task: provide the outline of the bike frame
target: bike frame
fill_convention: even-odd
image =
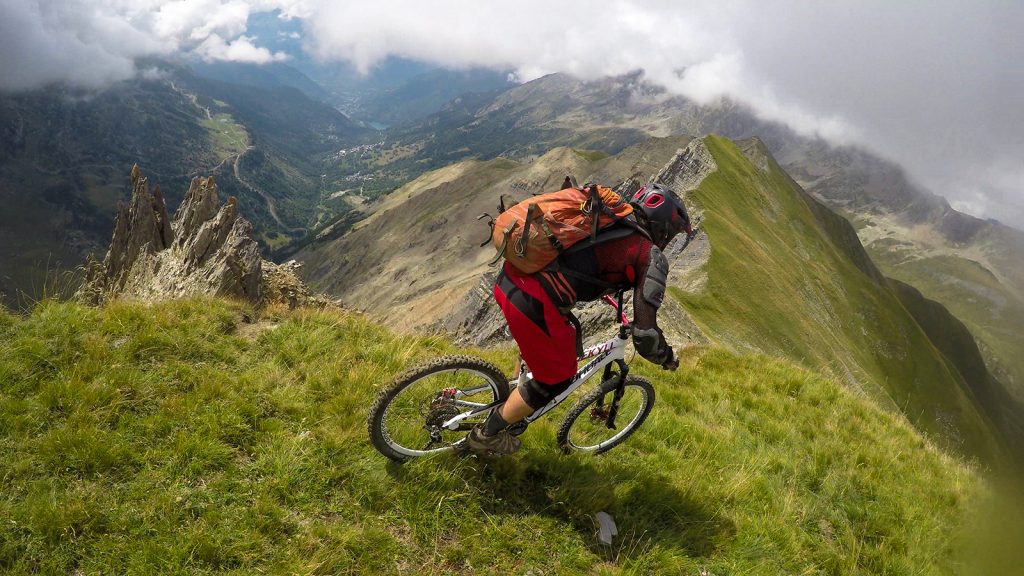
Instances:
[[[556,407],[589,379],[614,361],[624,361],[626,344],[627,340],[618,336],[605,342],[586,349],[582,357],[576,360],[581,361],[594,358],[574,374],[570,386],[546,405],[524,419],[528,423],[535,421]],[[532,373],[525,374],[526,379],[532,378]]]
[[[593,376],[614,362],[618,364],[624,375],[628,369],[624,360],[627,341],[629,323],[621,309],[621,292],[618,302],[609,296],[604,296],[604,300],[618,311],[620,323],[619,334],[612,339],[585,349],[577,361],[592,360],[578,370],[571,380],[571,385],[547,404],[523,420],[528,424],[538,419],[559,405],[570,395]],[[488,386],[481,386],[470,389],[456,391],[455,402],[457,406],[470,407],[475,409],[460,414],[444,422],[441,427],[456,431],[462,421],[495,407],[504,404],[505,400],[487,404],[483,404],[462,400],[461,398],[486,390]],[[518,381],[520,385],[532,378],[532,373],[528,372],[520,375]]]

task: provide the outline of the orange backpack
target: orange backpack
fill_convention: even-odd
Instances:
[[[632,213],[633,208],[611,189],[603,186],[593,185],[583,188],[566,187],[559,191],[542,194],[525,200],[501,212],[491,224],[491,242],[498,252],[491,263],[495,264],[503,257],[520,271],[531,274],[544,268],[570,247],[587,238],[595,239],[598,231],[619,221]]]

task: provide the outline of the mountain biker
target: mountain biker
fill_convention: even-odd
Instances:
[[[634,288],[633,342],[637,352],[646,359],[671,371],[679,365],[676,355],[656,323],[656,315],[666,291],[668,263],[661,250],[680,232],[693,233],[683,200],[672,190],[652,183],[637,191],[630,202],[634,208],[636,226],[620,237],[586,246],[581,250],[569,250],[559,258],[557,269],[547,269],[526,275],[506,261],[496,280],[494,294],[525,362],[532,372],[533,379],[514,389],[505,403],[491,412],[486,421],[474,427],[467,438],[467,447],[475,453],[505,455],[516,452],[521,441],[507,431],[507,427],[524,419],[568,388],[577,370],[578,324],[569,312],[574,302],[595,300],[615,289]]]

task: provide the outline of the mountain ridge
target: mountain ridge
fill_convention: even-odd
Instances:
[[[994,221],[980,219],[954,211],[946,200],[914,183],[899,166],[856,147],[835,147],[819,138],[807,138],[778,123],[762,121],[747,109],[727,100],[703,107],[646,83],[640,72],[615,78],[584,82],[564,74],[554,74],[526,83],[488,99],[457,102],[419,124],[391,130],[391,146],[414,152],[393,164],[385,164],[383,170],[407,171],[412,167],[439,167],[468,156],[485,159],[498,156],[527,161],[555,145],[591,148],[613,154],[651,135],[719,133],[734,139],[759,137],[786,171],[807,192],[850,221],[882,274],[909,282],[962,318],[979,340],[987,364],[1019,398],[1024,398],[1024,357],[1017,352],[1024,346],[1019,325],[1024,313],[1024,232]],[[980,266],[998,278],[993,287],[976,281],[972,268]],[[921,257],[942,265],[940,274],[921,269]]]
[[[663,316],[671,338],[680,343],[703,344],[709,340],[737,351],[752,350],[787,357],[829,373],[892,409],[898,409],[956,449],[998,461],[1002,450],[986,417],[979,414],[972,392],[896,298],[884,276],[874,266],[850,224],[809,195],[781,170],[762,143],[750,139],[730,153],[720,144],[712,158],[701,140],[669,138],[647,141],[613,156],[591,161],[567,148],[555,148],[527,165],[502,159],[460,165],[422,177],[422,189],[404,188],[379,204],[382,208],[342,237],[309,247],[298,255],[312,286],[336,295],[349,294],[349,304],[363,309],[390,327],[468,331],[475,343],[502,337],[502,323],[491,306],[485,264],[490,256],[470,238],[478,213],[493,209],[499,194],[521,195],[556,188],[567,173],[599,181],[612,175],[631,175],[626,188],[655,178],[687,195],[695,217],[703,210],[710,232],[697,238],[692,251],[673,255],[673,293],[682,303]],[[744,198],[715,200],[713,213],[708,215],[703,182],[718,172],[722,154],[735,181],[729,185]],[[726,285],[748,286],[740,293],[714,279],[723,257],[738,264]],[[580,313],[591,328],[607,315],[598,308]],[[781,244],[771,250],[756,247],[771,237]],[[733,238],[749,239],[754,243],[737,250]],[[764,276],[750,276],[744,268],[764,270]],[[784,302],[765,309],[761,301]],[[766,286],[783,286],[771,294]]]

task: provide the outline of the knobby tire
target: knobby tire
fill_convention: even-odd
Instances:
[[[619,414],[616,419],[618,426],[616,431],[608,430],[612,437],[605,441],[591,446],[580,446],[573,443],[570,438],[574,425],[580,428],[580,417],[589,418],[590,410],[602,396],[609,405],[614,395],[614,390],[608,391],[608,387],[603,383],[586,394],[571,407],[562,422],[556,435],[558,446],[566,454],[576,451],[594,454],[600,454],[608,451],[622,443],[642,425],[652,410],[655,400],[655,391],[650,381],[639,376],[629,375],[625,379],[626,395],[637,391],[643,400],[643,407],[637,414],[630,416]],[[628,417],[630,421],[624,421]]]
[[[402,392],[432,376],[438,376],[445,372],[462,371],[468,374],[480,376],[480,381],[491,386],[491,396],[484,403],[507,399],[509,393],[508,380],[498,367],[480,358],[462,355],[456,355],[437,358],[412,368],[400,374],[385,388],[379,393],[371,408],[368,420],[368,431],[371,442],[375,448],[385,456],[397,462],[403,462],[416,457],[452,450],[461,440],[449,445],[428,451],[421,451],[414,447],[402,446],[390,438],[385,421],[389,409]],[[460,434],[457,432],[445,431],[448,435]]]

